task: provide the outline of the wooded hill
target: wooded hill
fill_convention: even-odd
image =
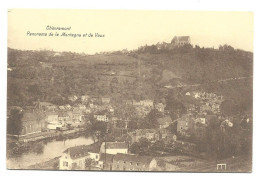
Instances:
[[[146,46],[140,50],[124,53],[120,51],[111,53],[92,55],[81,54],[69,52],[39,51],[24,51],[8,48],[8,106],[21,106],[32,105],[34,101],[40,100],[52,102],[56,104],[64,104],[68,103],[67,97],[71,95],[82,95],[86,94],[93,95],[110,96],[119,102],[124,99],[152,99],[161,98],[160,92],[165,90],[164,86],[168,85],[173,86],[186,86],[181,90],[197,89],[221,94],[246,106],[252,104],[253,68],[253,53],[235,49],[228,45],[220,46],[218,49],[194,47],[188,45],[171,50],[157,50],[156,46]],[[228,79],[242,78],[240,77],[247,77],[244,79],[239,79],[231,81],[224,81]],[[188,85],[201,84],[198,86],[192,87]],[[222,82],[217,82],[220,80],[225,80]]]

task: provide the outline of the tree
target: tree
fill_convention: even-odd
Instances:
[[[21,133],[22,129],[22,122],[21,120],[23,116],[23,113],[22,109],[17,107],[18,108],[15,108],[11,109],[10,114],[7,118],[7,133],[10,134],[15,135],[19,135]]]
[[[226,116],[231,116],[236,114],[238,110],[238,106],[235,104],[233,100],[226,100],[222,102],[220,106],[220,110],[223,115]]]
[[[91,129],[93,137],[94,139],[95,137],[99,139],[101,136],[101,138],[105,136],[107,132],[107,123],[102,121],[98,121],[94,120],[96,121],[92,122]]]
[[[131,130],[134,130],[138,128],[138,120],[137,119],[133,119],[131,120],[130,120],[128,124],[128,128]]]
[[[157,141],[151,146],[151,149],[155,150],[164,151],[165,145],[163,141],[161,140]]]
[[[140,150],[139,154],[142,154],[148,151],[150,146],[151,146],[151,142],[146,138],[142,137],[141,139],[140,137],[138,144],[139,142]]]
[[[140,154],[142,154],[148,151],[151,145],[151,143],[152,142],[148,141],[148,139],[141,137],[143,138],[140,138],[138,142],[134,142],[130,147],[130,149],[131,153]]]
[[[138,142],[134,142],[130,147],[130,149],[131,153],[138,154],[140,153],[140,146]]]
[[[170,124],[167,128],[167,130],[173,134],[177,134],[177,121],[174,121],[174,122]]]
[[[183,114],[186,112],[186,108],[184,104],[178,100],[174,98],[170,97],[171,98],[168,98],[166,105],[165,110],[168,110],[170,113],[170,115],[173,120],[178,118]]]
[[[152,109],[147,115],[144,120],[141,120],[140,123],[140,128],[145,128],[149,129],[154,128],[158,128],[159,125],[157,119],[162,117],[162,114],[156,109]]]

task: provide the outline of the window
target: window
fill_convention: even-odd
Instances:
[[[63,162],[63,166],[69,167],[68,166],[68,162]]]

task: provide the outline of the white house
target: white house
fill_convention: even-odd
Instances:
[[[103,142],[100,148],[100,153],[104,153],[111,154],[116,155],[114,154],[120,153],[127,154],[128,152],[128,144],[124,142]]]
[[[164,112],[164,107],[163,103],[159,103],[155,104],[155,109],[156,109],[160,112]]]
[[[94,117],[95,117],[97,121],[101,121],[108,122],[108,119],[106,115],[94,115]]]
[[[47,116],[47,117],[46,121],[49,122],[53,122],[51,123],[55,122],[58,122],[59,121],[58,114],[50,114],[48,115]]]
[[[85,161],[88,157],[89,159],[88,149],[87,151],[88,146],[82,145],[81,146],[77,146],[69,148],[63,152],[63,153],[59,160],[59,169],[62,170],[76,170],[76,169],[80,170],[85,169]]]
[[[148,100],[143,100],[141,101],[143,106],[148,107],[153,107],[153,101],[151,100],[146,99]]]
[[[86,159],[92,159],[94,165],[97,165],[100,158],[99,152],[100,146],[100,144],[98,143],[93,143],[95,144],[87,145],[82,145],[69,148],[63,152],[63,153],[59,160],[59,169],[62,170],[84,170],[85,168],[85,163]]]
[[[190,92],[185,92],[187,93],[184,95],[189,96],[191,95]]]
[[[58,122],[48,122],[47,127],[47,129],[54,130],[55,130],[59,127],[62,127],[63,126],[62,123]]]

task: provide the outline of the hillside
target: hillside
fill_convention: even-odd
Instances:
[[[187,86],[173,90],[183,91],[191,89],[199,89],[219,93],[240,103],[252,104],[252,98],[253,54],[240,50],[236,50],[229,46],[225,46],[219,49],[213,49],[188,46],[184,46],[173,50],[145,50],[126,53],[118,52],[107,54],[87,55],[68,52],[59,53],[51,51],[22,51],[8,48],[8,105],[32,105],[33,101],[40,100],[53,102],[57,104],[64,104],[68,102],[67,97],[71,95],[80,95],[87,94],[101,96],[109,95],[117,101],[124,99],[143,99],[148,98],[153,99],[160,98],[165,94],[165,85],[176,86]],[[241,77],[249,77],[248,79],[238,80],[234,82],[229,81],[217,82],[220,80],[240,78]],[[196,88],[191,85],[197,84]]]

